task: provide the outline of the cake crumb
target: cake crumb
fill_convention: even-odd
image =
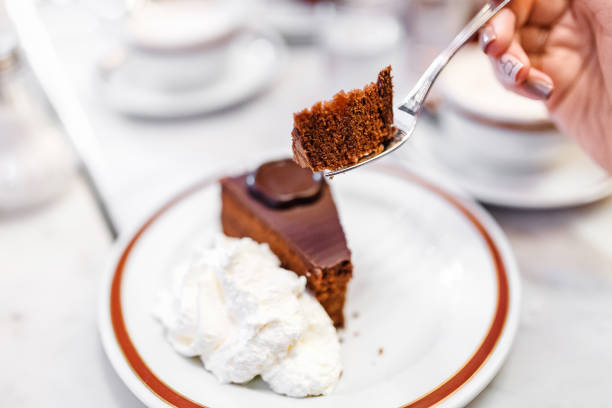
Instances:
[[[341,337],[340,336],[338,340],[340,344],[344,343],[344,339]]]
[[[357,318],[359,317],[359,313],[358,311],[354,311],[352,314],[352,317],[356,319]]]
[[[378,349],[378,355],[382,355],[384,351],[382,347]]]
[[[353,333],[354,337],[358,337],[360,333],[358,332],[360,331],[354,331]]]

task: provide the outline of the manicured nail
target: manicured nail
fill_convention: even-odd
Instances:
[[[498,61],[501,71],[511,82],[516,83],[517,81],[517,77],[520,71],[524,66],[517,58],[510,54],[504,54]]]
[[[552,94],[554,89],[554,85],[549,79],[534,75],[530,74],[529,76],[523,85],[523,89],[535,98],[542,100],[548,100]]]
[[[497,39],[497,37],[492,26],[488,25],[486,26],[480,30],[480,35],[479,39],[480,45],[483,51],[486,53],[488,48],[491,43]]]

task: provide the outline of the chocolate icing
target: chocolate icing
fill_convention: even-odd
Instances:
[[[250,212],[254,214],[279,234],[293,249],[295,253],[300,255],[315,271],[335,266],[344,262],[350,262],[350,253],[329,187],[324,180],[320,180],[320,190],[314,201],[311,197],[310,202],[281,208],[269,206],[266,202],[254,197],[247,185],[248,174],[237,177],[222,179],[223,191],[230,194]],[[293,167],[298,168],[291,160],[287,160]]]
[[[299,167],[290,159],[268,162],[262,165],[256,170],[247,176],[246,181],[249,191],[253,196],[263,202],[270,207],[277,208],[286,208],[300,204],[304,204],[315,201],[319,197],[323,183],[321,173],[311,173],[313,172]]]

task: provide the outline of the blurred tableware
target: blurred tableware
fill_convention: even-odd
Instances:
[[[434,57],[442,50],[459,30],[475,15],[482,5],[474,10],[471,0],[410,0],[399,2],[400,6],[397,14],[406,28],[411,45],[411,55],[410,64],[411,74],[415,76],[415,81],[418,77],[429,64]]]
[[[236,35],[228,49],[224,68],[213,82],[200,86],[170,90],[147,86],[134,80],[134,74],[141,70],[125,69],[126,61],[130,59],[129,54],[125,55],[120,51],[109,54],[102,60],[97,80],[101,95],[112,108],[124,114],[141,117],[164,118],[184,117],[221,110],[248,100],[272,84],[278,77],[284,65],[285,47],[283,40],[274,32],[254,26],[247,26]],[[144,64],[141,69],[146,70]]]
[[[332,3],[331,1],[284,0],[258,0],[256,3],[256,8],[258,12],[258,19],[264,24],[276,30],[286,39],[289,44],[309,44],[314,42],[317,38],[322,21],[327,14]]]
[[[477,8],[473,8],[473,0],[410,0],[402,2],[400,11],[399,12],[409,29],[410,34],[414,37],[414,42],[420,46],[432,47],[437,54],[452,39],[456,32],[468,22],[482,7],[486,0],[482,0]]]
[[[36,80],[19,50],[16,37],[9,29],[0,27],[0,211],[11,211],[39,205],[51,200],[67,189],[74,174],[74,160],[57,122]]]
[[[342,55],[355,58],[376,56],[394,51],[400,44],[403,34],[399,21],[390,14],[376,12],[367,8],[351,8],[341,7],[336,9],[334,16],[324,27],[321,42],[327,51],[336,55]]]
[[[133,12],[125,21],[124,36],[127,47],[126,57],[123,63],[123,69],[133,82],[152,89],[175,90],[189,89],[202,86],[216,80],[226,68],[232,44],[238,35],[244,24],[248,7],[241,2],[234,0],[208,0],[204,1],[186,0],[151,2]]]
[[[116,238],[118,234],[117,226],[110,207],[105,200],[106,195],[106,180],[102,171],[104,166],[99,147],[90,124],[60,64],[50,39],[40,19],[34,2],[18,0],[7,0],[6,5],[9,15],[13,21],[26,57],[30,63],[32,69],[71,143],[80,160],[80,166],[81,172],[93,196],[112,238]]]
[[[508,171],[521,170],[552,165],[568,146],[568,141],[554,126],[543,103],[525,98],[503,88],[495,76],[488,60],[477,45],[466,47],[458,53],[441,76],[437,89],[443,100],[437,110],[441,131],[438,137],[443,139],[444,149],[440,150],[441,155],[465,156],[465,161],[481,164],[485,168]]]
[[[572,207],[595,202],[612,195],[612,179],[587,156],[577,145],[569,143],[558,157],[548,165],[517,170],[493,169],[464,155],[456,154],[448,146],[444,138],[438,136],[443,132],[436,124],[428,123],[421,128],[424,137],[415,138],[410,149],[404,149],[402,158],[407,166],[413,170],[427,174],[436,174],[451,181],[483,203],[504,207],[527,209],[548,209]]]
[[[326,56],[327,67],[329,71],[328,84],[330,92],[339,89],[354,89],[356,84],[368,83],[383,68],[388,65],[392,65],[395,72],[402,72],[406,71],[403,61],[407,45],[404,39],[404,29],[394,14],[391,6],[387,7],[377,3],[348,2],[330,7],[328,14],[322,23],[318,40]]]

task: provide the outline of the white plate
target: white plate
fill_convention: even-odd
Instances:
[[[520,288],[519,277],[513,254],[502,232],[492,219],[475,203],[456,197],[400,168],[377,165],[350,176],[337,177],[331,183],[349,244],[353,252],[354,276],[350,284],[345,309],[348,324],[341,332],[344,372],[338,387],[331,396],[301,399],[294,399],[276,395],[258,380],[244,386],[219,384],[198,360],[180,357],[165,340],[161,328],[151,315],[152,306],[162,278],[200,232],[219,229],[220,192],[214,178],[174,198],[146,220],[139,229],[118,244],[105,276],[99,311],[99,327],[106,352],[118,374],[137,397],[150,407],[305,407],[430,407],[462,407],[474,398],[491,380],[508,354],[518,324]]]
[[[471,160],[460,154],[454,149],[449,149],[443,134],[434,126],[423,123],[412,142],[412,148],[403,149],[402,155],[411,165],[421,167],[419,173],[437,172],[443,177],[458,185],[481,202],[498,206],[527,209],[545,209],[562,208],[590,204],[612,195],[612,178],[592,161],[577,145],[568,142],[558,157],[547,165],[535,166],[529,169],[521,170],[504,167],[487,166],[482,163]]]
[[[124,114],[135,116],[158,118],[172,118],[189,116],[221,110],[248,100],[272,84],[279,74],[284,63],[286,50],[282,39],[276,33],[256,27],[250,27],[231,44],[225,68],[218,78],[208,84],[179,91],[170,91],[140,86],[128,75],[123,75],[121,63],[110,72],[100,71],[96,78],[101,95],[112,108]]]

